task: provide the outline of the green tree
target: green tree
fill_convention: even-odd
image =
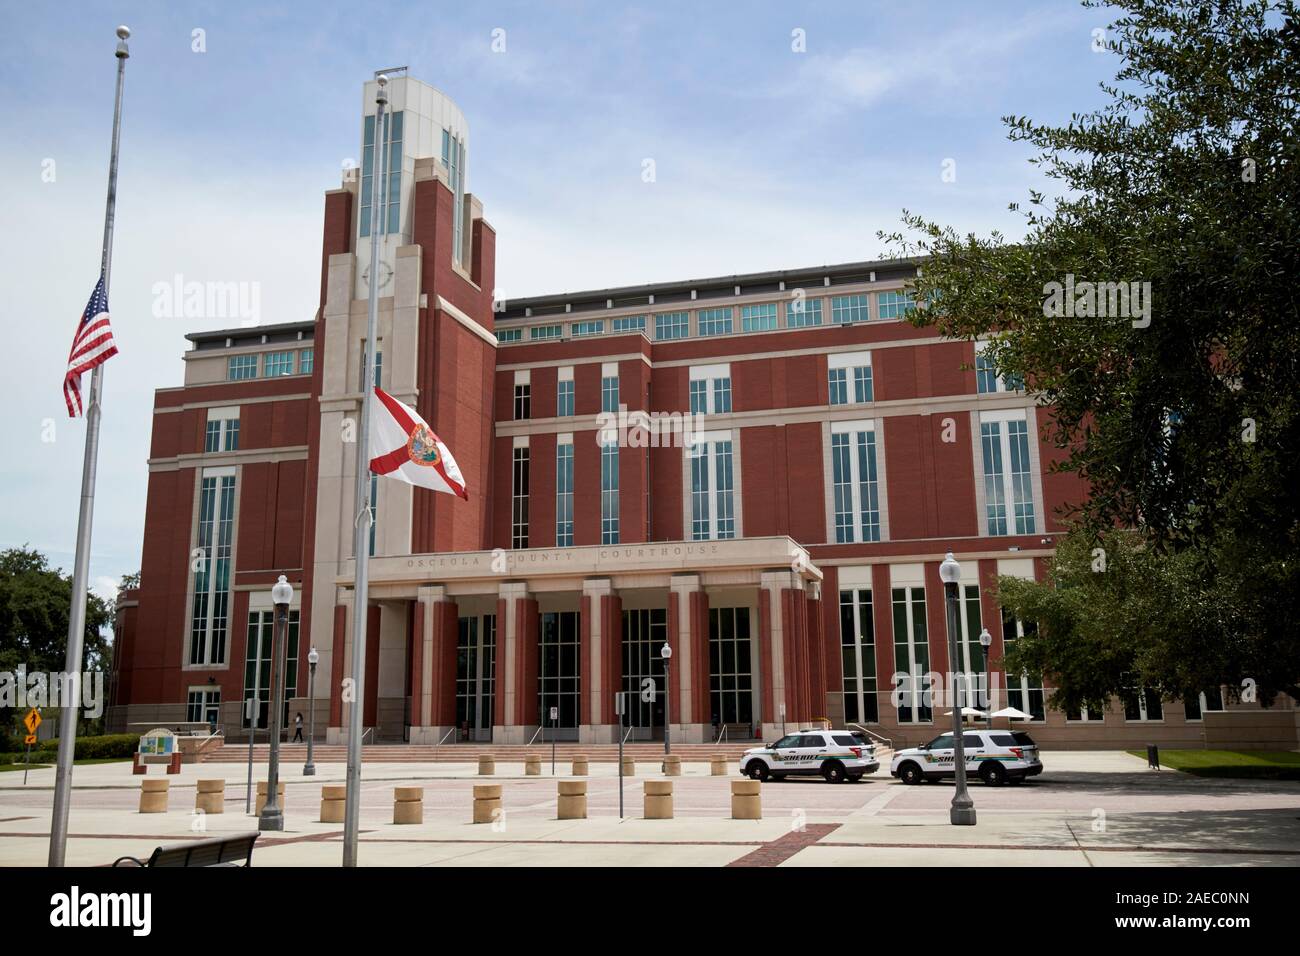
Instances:
[[[13,673],[21,664],[29,673],[37,671],[64,671],[71,596],[71,578],[50,566],[45,556],[35,549],[20,547],[0,551],[0,671]],[[107,669],[111,652],[110,643],[100,631],[112,622],[113,612],[108,603],[92,593],[88,597],[83,671]],[[11,707],[0,710],[0,728],[10,729],[15,716]]]
[[[924,257],[913,321],[958,338],[989,338],[986,353],[1000,374],[1021,377],[1052,411],[1047,438],[1065,453],[1061,468],[1085,479],[1091,492],[1068,511],[1079,541],[1061,549],[1055,598],[1004,581],[1001,588],[1045,615],[1039,649],[1063,656],[1043,668],[1057,675],[1066,698],[1077,700],[1074,683],[1092,693],[1118,690],[1120,674],[1170,694],[1187,690],[1191,655],[1205,653],[1229,685],[1253,678],[1264,695],[1300,685],[1300,652],[1293,632],[1300,615],[1300,320],[1295,281],[1300,272],[1300,68],[1300,20],[1293,0],[1125,0],[1106,41],[1119,66],[1102,107],[1055,126],[1007,116],[1010,139],[1035,147],[1034,163],[1061,188],[1055,198],[1030,190],[1024,240],[968,235],[905,211],[902,231],[884,237],[896,250]],[[1121,299],[1065,297],[1060,289],[1081,283],[1138,283],[1126,314],[1097,314]],[[1081,557],[1100,545],[1114,552],[1106,573],[1078,574]],[[1072,652],[1110,676],[1104,689],[1065,659]],[[1118,527],[1134,529],[1137,539],[1105,537]]]

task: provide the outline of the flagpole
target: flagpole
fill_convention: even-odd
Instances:
[[[102,381],[104,368],[102,362],[92,370],[88,401],[85,410],[87,424],[76,548],[73,575],[65,669],[70,678],[63,683],[63,690],[74,689],[77,693],[72,701],[60,699],[60,731],[48,861],[50,867],[64,867],[67,836],[71,784],[79,710],[88,583],[101,410]],[[105,296],[108,296],[111,265],[125,63],[130,56],[127,41],[131,32],[125,25],[115,30],[119,40],[115,54],[117,61],[116,89],[101,266]]]
[[[376,111],[372,160],[373,173],[371,207],[367,337],[364,345],[363,392],[357,438],[354,550],[355,577],[353,601],[353,637],[351,667],[353,697],[349,716],[344,828],[343,867],[357,866],[357,855],[364,700],[365,645],[367,634],[369,533],[372,521],[369,498],[370,486],[369,421],[374,388],[374,356],[377,333],[378,293],[380,265],[381,188],[384,184],[388,147],[384,127],[384,113],[387,102],[387,77],[381,73],[377,78]]]

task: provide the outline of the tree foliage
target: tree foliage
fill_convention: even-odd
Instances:
[[[1187,689],[1189,656],[1205,653],[1229,684],[1251,677],[1264,689],[1297,691],[1300,663],[1295,637],[1300,539],[1300,313],[1295,282],[1300,273],[1300,66],[1300,20],[1293,0],[1126,0],[1107,36],[1119,68],[1102,107],[1057,125],[1006,116],[1010,139],[1035,147],[1034,163],[1059,186],[1059,196],[1030,192],[1024,240],[968,235],[905,211],[903,231],[882,237],[902,253],[924,257],[914,320],[954,337],[990,339],[986,353],[1001,374],[1021,377],[1052,411],[1047,438],[1065,452],[1061,468],[1085,478],[1091,493],[1071,510],[1079,548],[1064,548],[1055,565],[1062,594],[1034,596],[1013,584],[1016,599],[1046,615],[1039,651],[1062,655],[1045,669],[1057,674],[1066,696],[1117,690],[1120,673],[1170,693]],[[1149,316],[1080,314],[1053,308],[1052,283],[1150,283]],[[1105,574],[1078,574],[1078,557],[1106,540],[1120,553]],[[1073,653],[1108,674],[1109,689],[1068,662]],[[1138,539],[1106,537],[1117,527],[1133,529]]]

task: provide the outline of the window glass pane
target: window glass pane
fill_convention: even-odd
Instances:
[[[728,308],[701,309],[698,314],[699,335],[709,335],[730,334],[732,330],[732,309]]]

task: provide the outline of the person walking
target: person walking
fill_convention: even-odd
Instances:
[[[297,712],[294,721],[295,730],[292,742],[304,742],[302,730],[303,726],[303,716],[301,712]]]

